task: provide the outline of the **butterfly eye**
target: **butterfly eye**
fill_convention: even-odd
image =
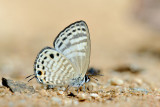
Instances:
[[[40,77],[42,74],[42,72],[41,71],[37,71],[37,73]]]

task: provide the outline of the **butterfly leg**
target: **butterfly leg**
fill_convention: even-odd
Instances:
[[[77,87],[77,95],[79,92],[79,87]]]
[[[65,92],[69,93],[68,92],[68,91],[71,87],[69,84],[65,90]]]
[[[85,92],[85,83],[82,88],[83,92]]]

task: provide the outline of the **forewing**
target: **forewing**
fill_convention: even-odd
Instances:
[[[83,77],[85,75],[89,65],[90,59],[90,49],[91,45],[90,42],[90,37],[88,28],[85,22],[83,21],[79,21],[72,24],[67,27],[61,32],[59,34],[55,40],[53,44],[54,44],[55,49],[61,53],[69,59],[75,67],[77,72]]]
[[[34,67],[36,69],[34,69],[38,82],[40,82],[44,84],[56,86],[63,86],[69,84],[69,82],[76,74],[75,69],[71,62],[65,56],[58,52],[54,49],[49,47],[45,47],[47,48],[42,49],[38,55],[35,62]]]

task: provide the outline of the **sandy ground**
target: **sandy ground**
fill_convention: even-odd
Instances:
[[[36,93],[32,94],[28,93],[11,93],[7,87],[0,85],[0,104],[5,107],[10,106],[10,107],[19,106],[19,107],[26,106],[80,106],[114,106],[125,107],[136,106],[140,107],[145,106],[149,107],[151,106],[158,107],[160,104],[160,50],[160,32],[148,23],[142,19],[139,20],[138,16],[142,11],[139,14],[139,8],[138,1],[130,0],[114,0],[110,1],[102,0],[97,1],[90,0],[86,1],[86,0],[77,1],[73,0],[67,1],[62,1],[48,0],[44,1],[40,0],[24,1],[9,1],[1,0],[0,7],[0,62],[0,78],[5,77],[17,81],[22,81],[35,88]],[[105,76],[97,77],[99,85],[93,80],[87,84],[87,87],[91,87],[93,88],[88,88],[86,92],[81,91],[77,94],[72,90],[76,97],[67,96],[67,94],[62,91],[51,90],[46,90],[37,83],[35,79],[28,83],[25,77],[33,73],[33,67],[34,61],[39,51],[46,46],[52,46],[53,41],[57,34],[68,25],[79,20],[84,20],[88,24],[91,37],[91,59],[90,66],[101,70],[101,74]]]

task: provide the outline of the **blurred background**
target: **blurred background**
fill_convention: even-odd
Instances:
[[[65,1],[59,0],[17,0],[12,1],[6,0],[0,0],[0,77],[7,77],[16,80],[27,81],[23,78],[33,73],[33,65],[36,57],[40,50],[46,46],[53,46],[53,41],[60,31],[70,24],[76,21],[83,20],[87,23],[90,31],[91,41],[91,58],[90,67],[94,67],[100,69],[104,75],[100,80],[106,83],[109,78],[114,77],[127,78],[138,77],[148,81],[156,87],[160,87],[159,80],[160,82],[160,31],[160,0],[79,0],[81,1],[69,0]],[[127,65],[125,64],[137,66],[145,71],[142,74],[138,75],[127,74],[123,75],[111,72],[116,68],[122,65]],[[30,83],[34,83],[37,81],[34,80]]]

